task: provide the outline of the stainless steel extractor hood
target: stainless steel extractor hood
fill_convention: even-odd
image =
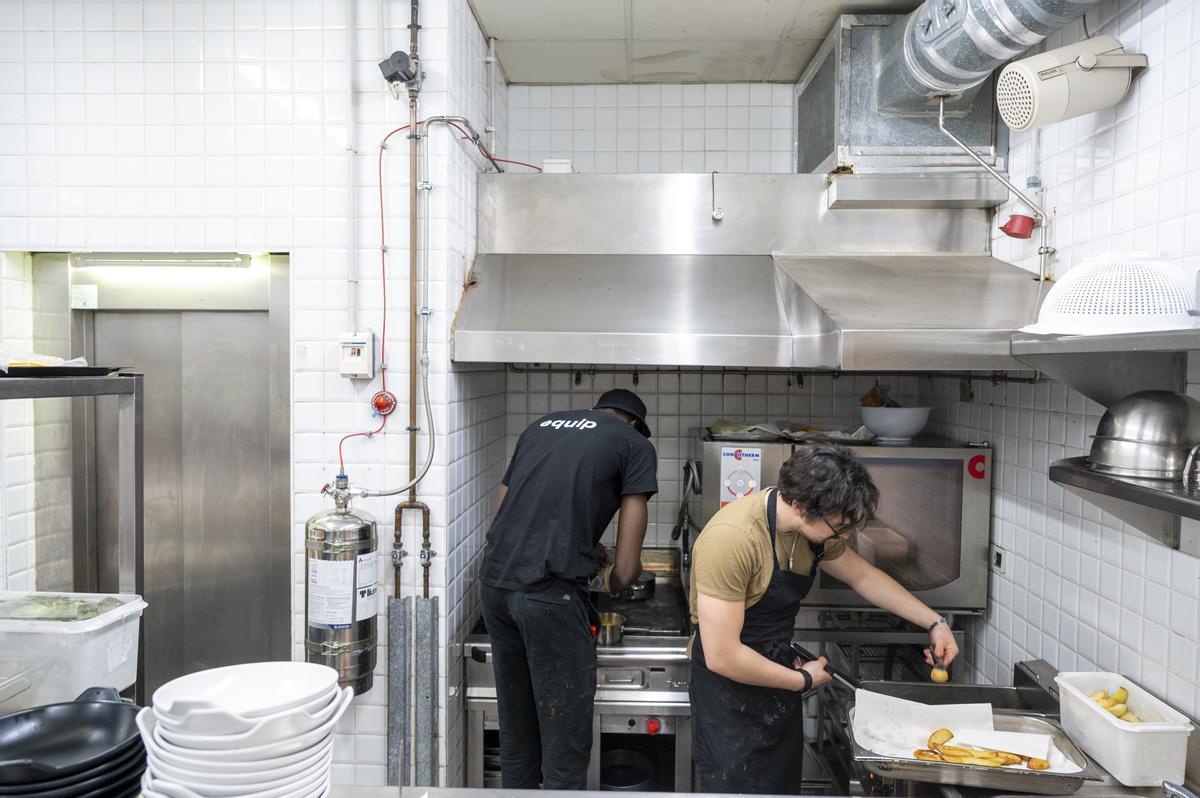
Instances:
[[[479,256],[455,324],[452,355],[457,362],[565,363],[837,369],[862,371],[1000,369],[1022,367],[1010,357],[1009,338],[1035,311],[1038,285],[1029,273],[985,255],[939,254],[890,255],[614,255],[512,254]]]
[[[458,362],[586,363],[694,366],[787,367],[793,366],[792,333],[785,307],[791,305],[800,317],[807,309],[815,333],[807,339],[813,364],[830,367],[837,363],[837,335],[792,281],[782,279],[770,256],[668,255],[507,255],[479,255],[455,324],[452,356]]]
[[[994,370],[1023,368],[1010,354],[1012,332],[1029,322],[1036,312],[1039,292],[1035,275],[987,255],[930,253],[895,255],[775,255],[775,263],[794,280],[840,333],[840,369],[859,371],[920,370]]]

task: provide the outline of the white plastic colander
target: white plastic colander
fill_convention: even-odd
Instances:
[[[1021,328],[1023,332],[1038,334],[1086,335],[1183,329],[1196,326],[1196,319],[1189,314],[1195,303],[1194,292],[1181,270],[1163,259],[1143,253],[1112,253],[1089,257],[1054,283],[1042,303],[1037,323]]]

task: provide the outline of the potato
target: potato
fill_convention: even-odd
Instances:
[[[992,767],[1000,767],[1002,763],[997,759],[986,757],[980,757],[967,757],[963,763],[972,765]]]
[[[959,747],[944,745],[940,745],[935,747],[939,754],[960,757],[968,757],[981,755],[981,753],[974,750]]]
[[[1122,703],[1120,704],[1115,704],[1107,708],[1107,711],[1117,717],[1120,718],[1128,712],[1128,707]]]
[[[1031,757],[1028,761],[1027,765],[1030,770],[1040,771],[1049,769],[1050,765],[1048,761]]]
[[[1109,696],[1107,696],[1118,703],[1125,703],[1128,698],[1128,692],[1125,687],[1120,687]]]
[[[1115,703],[1112,699],[1106,698],[1097,701],[1096,703],[1102,708],[1107,709],[1114,705]]]
[[[915,750],[913,756],[919,760],[930,761],[943,761],[942,756],[936,752],[925,749]]]
[[[954,735],[949,729],[941,728],[932,733],[928,741],[929,748],[934,749],[938,746],[948,742]]]
[[[1005,752],[1000,752],[999,757],[1003,765],[1020,765],[1023,761],[1021,757],[1017,755]]]
[[[1125,722],[1132,723],[1143,723],[1142,719],[1131,711],[1126,713],[1119,718]]]
[[[946,683],[949,679],[949,674],[944,668],[934,667],[931,671],[930,677],[932,682],[939,683]]]
[[[952,755],[942,753],[942,761],[959,764],[966,764],[971,757]]]
[[[1089,696],[1093,701],[1099,701],[1108,698],[1107,692],[1101,690],[1097,691]]]

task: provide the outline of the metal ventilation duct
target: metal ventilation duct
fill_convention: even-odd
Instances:
[[[891,42],[881,66],[878,102],[881,112],[899,113],[929,110],[931,97],[971,94],[996,68],[1042,41],[1051,33],[1096,7],[1099,0],[928,0],[908,16],[898,19],[885,39]]]

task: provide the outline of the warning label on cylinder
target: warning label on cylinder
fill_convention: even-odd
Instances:
[[[357,578],[356,583],[357,597],[356,622],[365,620],[377,616],[377,556],[374,551],[357,556]]]
[[[355,560],[329,560],[310,558],[308,562],[308,623],[316,625],[325,625],[337,628],[347,628],[352,622],[354,592]]]
[[[328,626],[334,628],[348,628],[353,622],[366,620],[377,616],[377,553],[369,552],[358,556],[353,560],[330,560],[310,558],[308,564],[308,623],[315,625]]]

